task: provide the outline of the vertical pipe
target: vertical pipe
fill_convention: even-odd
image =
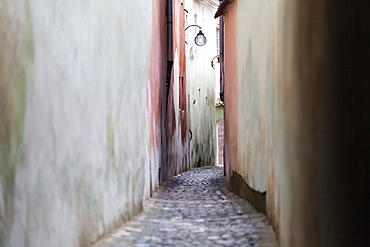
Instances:
[[[220,26],[220,40],[219,38],[220,46],[220,95],[221,101],[225,102],[224,101],[224,85],[225,81],[224,66],[224,16],[222,15],[218,18],[220,18],[219,22]],[[220,0],[220,4],[224,1]]]
[[[171,78],[172,69],[174,61],[173,60],[173,7],[172,0],[167,0],[166,17],[167,15],[167,60],[166,81],[166,85],[167,89],[166,96],[166,109],[167,109],[169,93]]]
[[[173,62],[173,7],[172,0],[167,0],[167,60]]]
[[[220,30],[220,36],[219,40],[220,44],[220,97],[221,101],[225,103],[224,99],[225,79],[225,75],[224,52],[224,36],[225,38],[224,32],[225,34],[224,25],[224,17],[222,14],[219,18]],[[224,134],[223,156],[224,171],[224,175],[226,175],[226,162],[225,155],[226,157],[225,147],[225,143],[226,139]],[[224,132],[225,134],[226,122],[226,113],[225,115],[226,109],[226,104],[224,104]],[[220,4],[222,4],[223,0],[219,0]]]
[[[166,82],[165,108],[162,112],[163,122],[163,128],[161,140],[162,144],[162,163],[160,168],[159,177],[160,175],[159,181],[162,182],[167,176],[168,170],[167,157],[168,159],[167,148],[167,140],[168,130],[166,126],[166,122],[168,118],[168,113],[167,113],[169,97],[169,93],[172,74],[172,69],[174,61],[173,60],[173,7],[172,0],[166,0],[166,16],[167,20],[166,24],[167,28],[167,39],[166,37],[167,55]]]

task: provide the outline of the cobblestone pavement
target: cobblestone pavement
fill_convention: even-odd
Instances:
[[[265,216],[259,213],[246,201],[229,192],[225,189],[226,183],[222,168],[214,166],[196,168],[165,181],[146,204],[143,212],[132,220],[99,241],[92,247],[116,247],[135,246],[139,247],[172,246],[263,246],[274,247],[278,245],[275,239],[275,235]]]

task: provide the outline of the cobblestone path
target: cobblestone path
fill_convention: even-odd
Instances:
[[[259,213],[248,203],[225,189],[226,183],[222,168],[213,166],[211,167],[196,168],[165,181],[146,204],[143,212],[130,221],[95,244],[93,247],[114,247],[135,246],[139,247],[172,246],[265,246],[274,247],[278,245],[275,239],[275,235],[265,216]]]

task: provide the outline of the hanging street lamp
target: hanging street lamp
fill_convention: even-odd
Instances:
[[[204,46],[206,44],[207,40],[207,39],[204,34],[203,35],[202,28],[198,25],[189,25],[189,26],[185,28],[185,32],[189,27],[193,27],[194,26],[200,28],[200,31],[199,32],[194,39],[195,44],[198,46]]]

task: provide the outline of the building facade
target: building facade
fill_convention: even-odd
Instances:
[[[143,204],[163,179],[189,169],[188,152],[188,130],[185,42],[185,21],[184,0],[136,1],[75,2],[51,3],[47,1],[8,0],[0,2],[0,46],[0,113],[0,246],[87,246],[112,229],[131,218],[143,209]]]
[[[216,165],[216,149],[217,151],[216,140],[215,105],[216,100],[215,95],[217,81],[219,76],[211,65],[212,59],[217,55],[216,30],[217,26],[213,16],[218,7],[218,2],[213,0],[201,1],[187,0],[185,3],[185,25],[184,29],[188,27],[185,40],[186,44],[186,74],[188,105],[187,104],[189,117],[188,116],[190,138],[189,139],[189,161],[192,166]],[[197,46],[193,40],[201,28],[192,25],[196,25],[200,26],[207,39],[207,43],[203,46]]]
[[[369,75],[364,63],[369,64],[355,50],[363,52],[368,51],[363,34],[369,32],[363,8],[359,3],[340,3],[333,1],[317,0],[308,2],[299,0],[260,1],[224,0],[215,15],[224,17],[225,67],[225,161],[228,188],[251,202],[259,210],[267,214],[277,232],[281,246],[363,246],[368,244],[368,228],[363,220],[366,207],[358,193],[368,185],[367,173],[357,173],[367,169],[364,160],[369,146],[363,137],[357,136],[357,130],[368,137],[368,131],[364,126],[370,122],[361,110],[366,104],[361,99],[368,97],[368,91],[363,90]]]

